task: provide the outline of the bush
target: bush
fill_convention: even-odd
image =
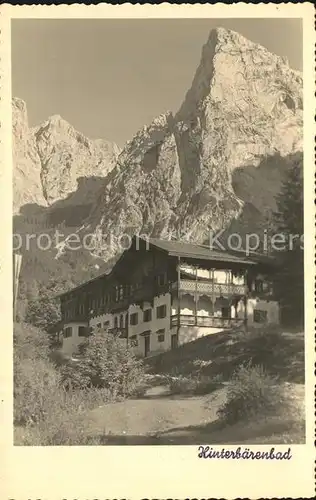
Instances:
[[[265,416],[276,414],[281,410],[283,411],[287,403],[282,385],[277,385],[277,378],[272,376],[260,365],[254,366],[250,363],[239,367],[234,373],[228,386],[226,402],[219,408],[217,413],[219,418],[231,424],[241,420],[247,420],[256,415]]]
[[[59,386],[60,378],[53,366],[45,360],[28,359],[23,361],[23,363],[15,363],[14,376],[14,420],[16,424],[23,425],[38,422],[46,417],[52,410],[56,403],[56,392]]]
[[[14,355],[14,359],[20,363],[25,359],[43,359],[47,360],[49,356],[49,343],[50,341],[48,335],[32,325],[24,323],[15,323],[13,337]]]
[[[137,359],[128,345],[125,339],[120,338],[118,334],[110,333],[106,331],[96,331],[93,335],[88,338],[81,350],[82,353],[78,362],[74,365],[69,365],[62,370],[64,386],[81,388],[94,387],[107,389],[109,394],[112,399],[123,398],[134,395],[143,384],[144,378],[144,370],[142,361]]]
[[[90,444],[91,438],[86,435],[86,428],[87,422],[84,414],[89,410],[101,405],[107,400],[107,395],[103,390],[95,389],[70,391],[66,391],[61,388],[57,388],[53,398],[48,398],[48,404],[49,410],[36,424],[29,422],[22,428],[20,428],[16,434],[15,444],[22,445],[42,446],[63,445],[83,445]]]
[[[172,394],[190,394],[201,395],[210,393],[218,389],[221,385],[221,377],[219,376],[211,377],[199,375],[200,376],[194,376],[186,377],[184,376],[170,377],[169,382],[169,389]]]
[[[22,424],[33,422],[37,422],[45,416],[49,410],[51,403],[51,399],[59,384],[59,376],[54,367],[49,361],[49,341],[48,337],[36,328],[25,324],[16,324],[14,331],[14,419],[15,423]]]
[[[35,445],[86,444],[87,439],[84,433],[84,425],[83,413],[106,402],[109,398],[107,390],[90,388],[89,390],[70,390],[66,391],[62,385],[62,379],[61,374],[49,359],[49,337],[36,328],[26,324],[16,324],[14,332],[14,417],[16,444],[25,445]]]
[[[50,361],[49,338],[38,329],[26,324],[15,325],[14,340],[14,406],[15,444],[24,445],[76,445],[99,444],[98,438],[86,436],[86,412],[111,400],[132,395],[144,388],[142,364],[132,354],[125,341],[111,334],[97,333],[89,338],[80,359],[75,363],[69,362],[58,367]]]

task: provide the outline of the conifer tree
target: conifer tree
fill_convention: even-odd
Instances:
[[[274,289],[277,301],[279,300],[281,308],[281,319],[284,324],[291,325],[302,325],[304,321],[304,262],[303,239],[304,228],[303,205],[303,158],[301,154],[294,157],[280,192],[277,198],[277,210],[274,214],[274,222],[278,233],[284,236],[285,243],[282,249],[278,250],[274,249],[274,253],[278,258],[280,266],[274,278]]]

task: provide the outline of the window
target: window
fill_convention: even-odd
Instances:
[[[222,312],[222,318],[229,319],[230,317],[231,312],[230,307],[223,307],[221,308]]]
[[[114,319],[114,328],[118,328],[118,318],[117,315]]]
[[[87,335],[87,331],[86,327],[82,326],[79,326],[78,331],[78,336],[81,337],[86,337]]]
[[[79,314],[84,314],[85,310],[84,304],[80,304],[79,307]]]
[[[99,323],[96,325],[97,329],[101,329],[101,323]]]
[[[164,273],[157,276],[157,281],[159,286],[163,286],[163,285],[167,284],[167,273]]]
[[[130,325],[137,325],[138,323],[138,313],[134,313],[130,315]]]
[[[103,328],[106,329],[109,327],[110,323],[109,321],[105,321],[103,324]]]
[[[255,309],[253,313],[253,318],[254,322],[259,323],[266,323],[267,321],[267,311]]]
[[[156,317],[159,318],[165,318],[166,316],[166,305],[161,305],[156,308]]]
[[[65,328],[63,336],[65,337],[63,338],[67,338],[72,337],[72,327],[69,327]]]
[[[120,316],[120,327],[121,329],[124,328],[124,316],[122,313]]]
[[[136,335],[134,335],[130,337],[130,342],[131,346],[136,347],[138,346],[138,340]]]
[[[157,331],[158,337],[158,342],[164,342],[165,338],[165,329],[161,329]]]
[[[264,290],[264,284],[263,280],[256,280],[255,283],[255,291],[258,293],[262,293]]]
[[[143,316],[143,320],[144,322],[148,322],[151,321],[152,317],[152,313],[151,309],[148,309],[144,311]]]

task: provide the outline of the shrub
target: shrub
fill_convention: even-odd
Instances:
[[[38,445],[42,446],[49,445],[83,445],[90,444],[91,437],[87,436],[86,431],[87,422],[85,414],[88,410],[100,405],[104,403],[107,399],[107,394],[103,391],[99,389],[68,391],[58,388],[54,394],[54,398],[49,400],[49,411],[36,424],[29,422],[21,429],[16,434],[15,444],[22,445]]]
[[[14,420],[16,424],[23,425],[38,422],[46,417],[49,413],[53,411],[53,407],[57,404],[56,400],[60,379],[58,374],[51,363],[45,360],[36,359],[24,359],[22,363],[15,362],[14,371]]]
[[[15,444],[32,445],[86,444],[88,439],[85,435],[83,414],[89,410],[106,402],[109,398],[108,391],[101,389],[66,390],[62,385],[62,378],[60,373],[49,359],[49,337],[36,328],[26,324],[17,324],[14,331],[14,422],[16,429],[15,436],[16,440]]]
[[[36,328],[25,324],[16,324],[14,330],[14,419],[16,423],[25,424],[29,422],[39,422],[49,410],[54,393],[59,384],[60,378],[54,367],[49,361],[49,341],[48,337]]]
[[[30,324],[22,323],[15,323],[14,328],[13,337],[14,355],[14,359],[20,362],[24,359],[48,359],[49,355],[49,336]]]
[[[250,363],[239,367],[234,373],[229,383],[227,393],[227,397],[225,402],[218,410],[218,417],[228,423],[234,423],[241,420],[247,420],[255,415],[266,416],[273,414],[277,414],[282,408],[282,411],[287,403],[284,392],[281,385],[277,385],[277,378],[272,376],[260,365],[254,366]]]
[[[169,386],[171,394],[185,394],[185,393],[198,395],[207,394],[212,392],[218,389],[221,385],[221,376],[212,377],[199,375],[195,376],[186,377],[184,376],[170,377],[169,382]]]
[[[125,339],[120,338],[118,334],[109,333],[108,331],[96,331],[93,335],[88,338],[85,344],[82,348],[82,355],[74,367],[70,366],[63,370],[63,376],[68,385],[75,387],[88,387],[90,386],[107,389],[111,398],[114,399],[130,396],[136,393],[139,387],[143,385],[144,371],[142,361],[137,359],[128,345]]]

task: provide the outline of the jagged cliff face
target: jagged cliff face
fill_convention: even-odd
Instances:
[[[210,231],[228,227],[242,216],[246,206],[248,212],[258,213],[274,208],[274,195],[278,192],[287,165],[283,159],[302,149],[303,116],[302,103],[302,74],[290,69],[287,62],[234,32],[219,28],[211,32],[209,39],[203,48],[201,61],[192,84],[178,113],[174,117],[170,113],[157,117],[150,126],[143,128],[123,149],[107,184],[102,191],[92,212],[86,230],[106,237],[111,235],[111,245],[100,249],[100,253],[106,258],[112,257],[118,250],[114,239],[124,234],[144,233],[157,237],[184,237],[200,243],[207,239]]]
[[[253,231],[264,213],[275,208],[275,199],[293,154],[302,150],[303,115],[302,104],[302,75],[290,69],[286,61],[236,33],[219,28],[211,33],[202,51],[202,57],[191,86],[180,109],[175,115],[168,113],[159,116],[148,126],[143,127],[120,153],[116,145],[104,141],[90,141],[59,117],[55,115],[31,132],[28,127],[25,106],[21,100],[14,100],[13,107],[14,128],[15,198],[16,207],[32,202],[45,206],[54,206],[59,203],[73,205],[92,204],[92,210],[81,231],[103,237],[103,244],[98,244],[96,253],[106,259],[114,257],[120,250],[119,241],[123,234],[132,235],[138,233],[161,238],[182,238],[196,242],[206,242],[210,230],[234,230]]]
[[[12,118],[13,136],[12,140],[13,154],[13,163],[14,167],[13,174],[13,198],[14,212],[17,212],[22,205],[32,203],[44,206],[48,205],[43,194],[41,182],[41,165],[36,146],[35,138],[29,128],[28,123],[26,105],[22,100],[15,98],[13,101]]]
[[[42,206],[50,206],[61,200],[74,205],[88,204],[95,200],[95,195],[100,186],[99,180],[105,177],[114,168],[120,149],[113,143],[103,140],[90,140],[78,132],[69,124],[59,116],[53,116],[36,129],[30,129],[28,124],[26,106],[21,99],[13,98],[13,148],[14,170],[14,211],[17,212],[24,205],[32,203]],[[80,195],[76,194],[80,185]]]

